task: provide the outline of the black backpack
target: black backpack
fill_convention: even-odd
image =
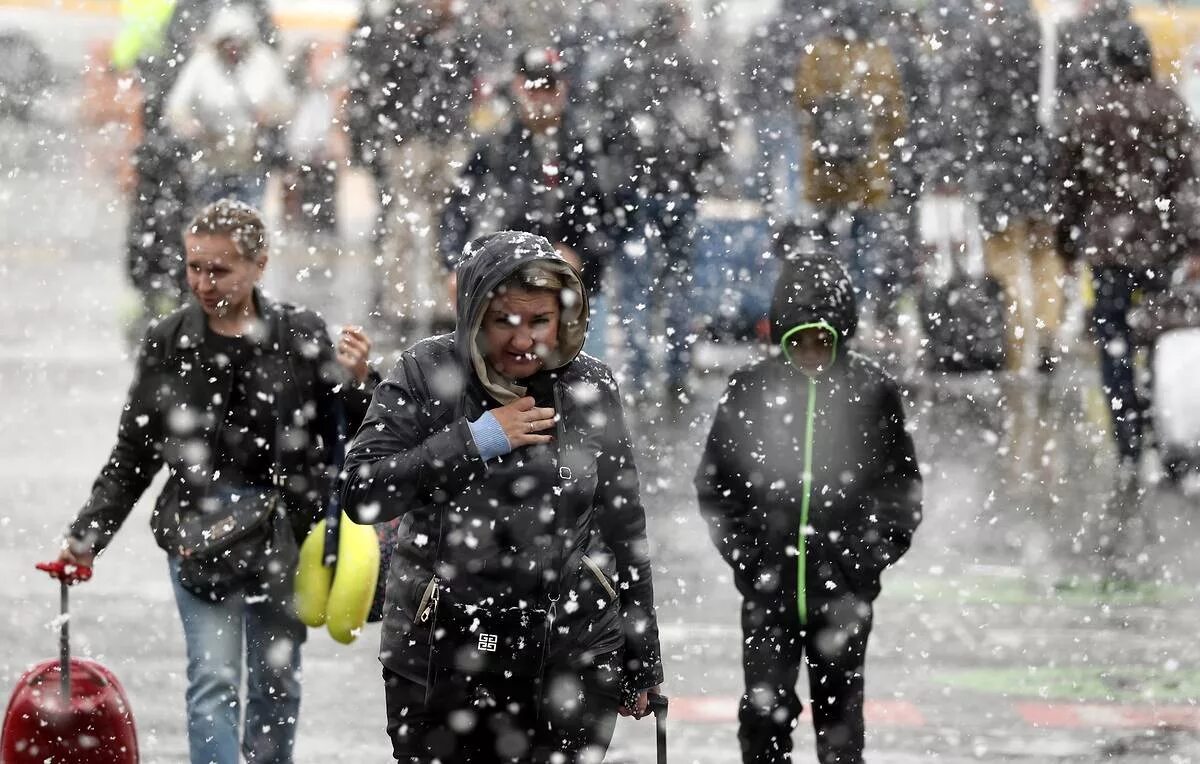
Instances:
[[[979,278],[971,276],[955,265],[946,284],[926,289],[920,300],[923,328],[928,341],[926,360],[929,368],[935,371],[964,373],[997,371],[1004,368],[1006,357],[1005,304],[1003,288],[995,278],[987,274]]]

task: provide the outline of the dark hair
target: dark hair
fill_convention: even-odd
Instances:
[[[227,236],[233,241],[239,254],[247,260],[254,260],[267,251],[267,237],[264,223],[258,210],[248,204],[228,198],[223,198],[206,206],[193,219],[186,229],[187,234],[199,236]]]
[[[547,48],[532,48],[521,51],[518,55],[514,65],[515,74],[524,76],[530,82],[537,82],[548,88],[555,88],[561,80],[565,69],[560,55],[556,50]]]

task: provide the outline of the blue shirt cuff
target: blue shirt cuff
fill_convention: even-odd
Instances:
[[[511,452],[511,445],[502,427],[490,411],[484,413],[479,419],[468,423],[473,438],[481,458],[485,462]]]

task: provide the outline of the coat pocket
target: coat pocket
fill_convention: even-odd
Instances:
[[[612,600],[615,601],[618,599],[618,593],[601,568],[591,557],[585,554],[582,558],[584,565],[590,570],[594,577]]]

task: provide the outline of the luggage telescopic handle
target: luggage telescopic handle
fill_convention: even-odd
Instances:
[[[657,752],[657,764],[667,764],[667,721],[669,702],[668,696],[659,694],[650,694],[648,698],[650,711],[654,714],[656,726]]]
[[[63,707],[70,708],[70,667],[68,587],[73,584],[88,581],[92,575],[92,567],[73,564],[60,560],[51,562],[37,563],[36,568],[59,580],[60,584],[60,685]]]

